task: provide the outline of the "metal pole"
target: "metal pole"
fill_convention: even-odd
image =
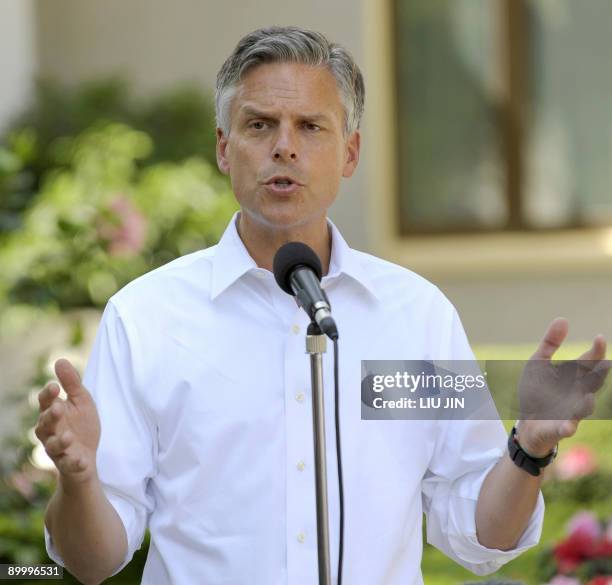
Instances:
[[[321,333],[318,326],[310,324],[306,338],[306,353],[310,354],[313,416],[313,429],[317,518],[317,545],[318,551],[319,585],[331,585],[331,571],[329,537],[328,504],[326,462],[325,424],[323,381],[322,354],[326,352],[326,336]]]

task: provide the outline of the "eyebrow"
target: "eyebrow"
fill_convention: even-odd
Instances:
[[[251,106],[245,105],[240,109],[240,114],[246,117],[253,117],[265,119],[273,119],[274,115],[271,113],[267,113],[263,111],[258,110]],[[322,121],[329,121],[329,116],[323,113],[314,113],[312,114],[305,114],[301,116],[302,119],[313,122]]]

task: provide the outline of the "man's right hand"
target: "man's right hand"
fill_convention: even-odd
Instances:
[[[60,359],[55,362],[55,372],[67,395],[67,400],[62,400],[59,396],[60,388],[56,382],[49,382],[39,394],[40,414],[35,431],[36,435],[42,442],[48,455],[53,461],[60,473],[60,477],[64,482],[73,483],[86,482],[96,477],[96,453],[100,438],[100,422],[95,404],[90,394],[82,384],[79,374],[67,359]]]

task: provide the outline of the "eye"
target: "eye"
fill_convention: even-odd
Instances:
[[[305,125],[306,128],[311,131],[318,131],[322,128],[316,124],[308,122],[306,122]]]
[[[258,120],[251,122],[249,125],[250,128],[252,128],[256,130],[262,130],[265,126],[265,122],[264,122],[260,120]]]

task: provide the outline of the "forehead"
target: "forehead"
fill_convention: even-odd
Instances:
[[[297,114],[308,114],[316,111],[334,117],[343,116],[343,105],[335,78],[328,68],[294,63],[273,63],[256,66],[244,76],[237,88],[232,105],[234,112],[239,115],[251,109],[280,110]]]

